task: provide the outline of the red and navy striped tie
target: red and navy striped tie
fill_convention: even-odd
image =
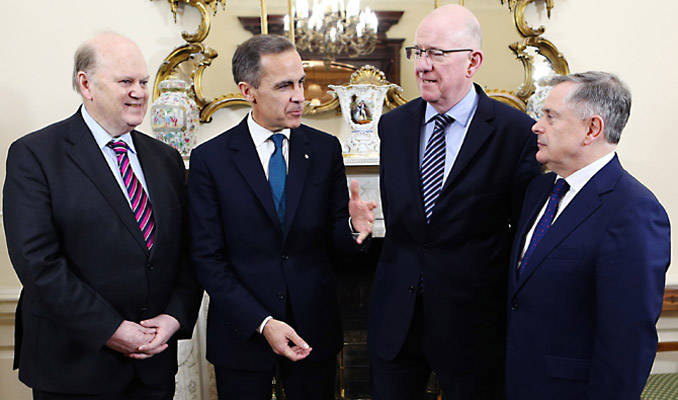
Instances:
[[[155,224],[150,201],[141,183],[133,172],[128,155],[129,147],[124,141],[111,141],[106,145],[114,150],[123,181],[129,195],[130,201],[135,218],[140,228],[148,249],[150,250],[153,245],[154,241]]]

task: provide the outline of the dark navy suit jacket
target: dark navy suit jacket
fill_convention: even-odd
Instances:
[[[623,169],[616,157],[596,173],[562,212],[537,246],[519,278],[515,268],[527,234],[549,194],[555,178],[553,173],[538,177],[529,186],[511,258],[510,273],[506,378],[508,398],[512,400],[533,399],[639,399],[655,356],[657,343],[655,324],[661,312],[666,270],[670,260],[670,229],[667,214],[652,193]]]
[[[131,134],[147,184],[156,226],[154,247],[149,251],[128,202],[79,111],[69,118],[21,138],[10,146],[3,195],[4,223],[10,258],[23,287],[17,313],[15,363],[19,368],[19,378],[30,387],[45,391],[76,394],[95,394],[122,391],[135,376],[150,384],[165,384],[172,381],[177,369],[176,338],[190,338],[203,294],[188,261],[185,209],[185,167],[178,152],[165,144],[136,131]],[[105,344],[123,320],[138,322],[164,313],[172,315],[182,326],[165,351],[148,359],[136,361],[108,348]]]
[[[291,130],[286,193],[286,218],[282,229],[275,210],[271,190],[250,134],[245,118],[239,125],[198,147],[192,152],[189,179],[189,204],[192,240],[192,258],[200,280],[210,296],[207,336],[207,358],[215,365],[244,370],[261,371],[273,368],[276,356],[263,336],[255,331],[267,315],[291,324],[300,336],[313,348],[308,360],[320,360],[336,356],[343,342],[336,292],[336,286],[330,263],[330,255],[333,250],[351,252],[359,249],[352,237],[348,222],[348,191],[340,144],[337,138],[304,125]]]
[[[420,135],[426,104],[420,97],[385,114],[380,120],[381,154],[380,179],[382,202],[386,226],[386,235],[374,282],[369,325],[369,347],[372,354],[387,360],[393,359],[402,347],[412,319],[420,273],[424,279],[423,304],[428,348],[427,355],[434,367],[459,372],[503,369],[505,334],[504,326],[507,279],[507,264],[516,223],[528,182],[542,171],[535,159],[536,137],[530,130],[534,121],[524,113],[491,99],[476,85],[478,106],[456,160],[445,182],[427,226],[420,187]]]

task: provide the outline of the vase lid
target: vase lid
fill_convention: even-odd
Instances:
[[[171,79],[167,80],[164,80],[160,82],[158,86],[160,90],[167,89],[182,90],[186,90],[187,88],[187,84],[185,81],[177,79]]]

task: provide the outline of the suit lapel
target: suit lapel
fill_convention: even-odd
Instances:
[[[532,205],[529,210],[520,220],[522,224],[518,226],[510,260],[510,283],[512,288],[518,279],[518,273],[517,268],[519,259],[525,244],[526,235],[534,223],[538,215],[550,194],[551,189],[556,175],[552,172],[536,178],[531,185],[535,188],[530,187],[528,192],[534,192],[533,198],[527,198],[524,203]]]
[[[403,143],[406,154],[406,166],[405,170],[407,182],[414,201],[411,203],[416,204],[417,212],[419,216],[418,220],[425,224],[426,219],[421,190],[420,164],[421,140],[421,133],[425,115],[426,106],[426,102],[419,98],[418,103],[412,109],[411,113],[403,122],[402,131],[406,134],[405,143]]]
[[[267,180],[258,155],[247,126],[247,118],[245,118],[236,129],[230,133],[233,137],[231,144],[231,149],[234,153],[233,158],[236,167],[244,178],[245,181],[250,187],[255,194],[261,205],[265,210],[277,230],[282,234],[282,230],[275,207],[270,186]]]
[[[297,210],[303,189],[309,166],[309,160],[313,155],[310,150],[308,139],[309,133],[301,127],[291,130],[289,152],[289,170],[286,185],[286,210],[284,236],[283,242],[287,236],[288,232]]]
[[[528,263],[518,279],[515,292],[519,291],[532,274],[539,268],[546,257],[570,234],[579,226],[595,211],[602,205],[600,197],[603,194],[612,190],[623,171],[616,155],[613,160],[596,173],[574,198],[549,229],[533,252]]]
[[[475,89],[478,95],[478,105],[475,113],[453,166],[445,182],[440,195],[444,196],[450,189],[454,182],[468,165],[475,155],[483,145],[491,136],[495,130],[493,126],[488,122],[494,118],[494,110],[490,100],[481,88],[474,84]]]
[[[69,127],[65,140],[72,144],[67,153],[70,158],[95,185],[129,231],[146,253],[148,251],[143,236],[130,208],[129,204],[103,156],[86,124],[79,113],[69,122],[73,125]]]

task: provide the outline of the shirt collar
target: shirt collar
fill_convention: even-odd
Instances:
[[[84,105],[81,108],[81,113],[84,120],[91,132],[99,148],[103,150],[112,139],[124,141],[134,154],[136,152],[135,147],[130,132],[124,134],[118,137],[114,138],[109,134],[105,130],[87,111]]]
[[[254,120],[252,116],[252,112],[250,111],[247,118],[247,124],[252,138],[254,143],[255,147],[258,147],[271,137],[272,134],[276,133],[280,133],[284,135],[289,141],[290,137],[290,129],[286,128],[278,132],[273,132],[265,128],[260,125]]]
[[[449,116],[453,118],[455,122],[460,124],[465,127],[469,124],[477,106],[478,100],[478,95],[473,84],[471,86],[467,94],[455,105],[445,113]],[[431,122],[434,116],[439,113],[427,102],[424,122],[427,124]]]
[[[583,168],[576,171],[566,178],[564,178],[570,187],[570,191],[576,193],[582,189],[595,174],[599,171],[613,159],[616,152],[612,151]],[[561,176],[557,175],[556,179],[561,178]]]

